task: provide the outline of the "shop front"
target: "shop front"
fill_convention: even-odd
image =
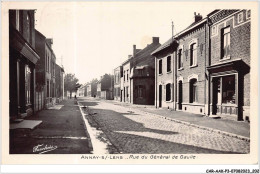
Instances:
[[[243,61],[241,59],[237,60],[231,61],[216,65],[211,66],[207,68],[210,73],[210,93],[209,97],[210,105],[210,115],[227,116],[232,116],[238,120],[243,120],[242,111],[243,104],[244,78],[245,71],[249,71],[247,67],[245,67]]]

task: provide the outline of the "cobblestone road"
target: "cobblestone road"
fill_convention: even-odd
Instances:
[[[208,131],[186,125],[147,114],[138,110],[112,104],[105,101],[99,101],[92,100],[88,101],[81,101],[81,104],[88,106],[90,114],[86,115],[87,119],[91,122],[90,124],[98,129],[101,129],[105,138],[108,139],[113,146],[110,150],[110,153],[175,153],[173,154],[181,153],[214,153],[218,154],[223,153],[249,153],[250,149],[250,142]]]

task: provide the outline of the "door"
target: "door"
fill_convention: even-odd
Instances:
[[[183,96],[183,92],[182,81],[179,81],[179,102],[178,100],[179,104],[179,110],[182,110],[182,106]]]
[[[162,107],[162,85],[159,85],[159,107]]]
[[[213,96],[212,107],[212,114],[215,115],[217,114],[218,110],[218,104],[220,104],[221,95],[220,86],[220,78],[213,78],[213,90],[212,88],[213,92],[213,94],[212,98]]]
[[[119,90],[121,91],[120,96],[120,102],[122,102],[122,96],[123,90]]]

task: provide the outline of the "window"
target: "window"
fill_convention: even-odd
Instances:
[[[26,30],[27,36],[27,40],[30,44],[31,40],[31,20],[29,14],[27,14],[26,21],[26,28],[27,26]]]
[[[242,22],[243,22],[243,12],[242,12],[238,14],[238,19],[237,17],[238,24]]]
[[[195,79],[191,79],[190,82],[190,103],[198,102],[197,101],[197,80]]]
[[[171,70],[171,56],[168,56],[167,59],[167,72],[170,72]]]
[[[20,25],[19,24],[20,22],[19,18],[20,18],[19,14],[19,10],[16,10],[16,28],[19,32],[19,29]]]
[[[222,53],[221,59],[226,58],[228,58],[230,55],[230,27],[226,27],[228,28],[224,28],[222,31],[221,48],[221,55]]]
[[[196,66],[197,64],[197,45],[198,44],[194,43],[190,45],[190,66]]]
[[[138,69],[138,73],[139,75],[143,75],[144,73],[144,69]]]
[[[126,97],[128,98],[129,97],[128,88],[127,86],[126,88]]]
[[[123,74],[124,82],[125,80],[125,70]]]
[[[216,29],[218,28],[215,26],[213,26],[212,29],[212,35],[215,35],[217,31]]]
[[[127,82],[129,79],[129,70],[127,70]]]
[[[232,76],[228,76],[222,77],[222,103],[229,104],[235,104],[236,95],[235,92],[235,77],[233,74]]]
[[[183,60],[182,49],[179,49],[178,54],[178,69],[181,69],[183,66]]]
[[[166,85],[166,101],[170,101],[171,99],[171,84],[170,83]]]
[[[29,101],[31,101],[31,97],[30,92],[31,92],[30,88],[31,82],[31,71],[28,65],[26,65],[25,68],[25,84],[26,98],[26,103],[28,104],[32,103]]]
[[[163,59],[159,60],[159,74],[162,74],[162,60]]]
[[[141,98],[144,97],[145,97],[145,86],[141,85],[139,85],[138,88],[137,93],[137,97]]]

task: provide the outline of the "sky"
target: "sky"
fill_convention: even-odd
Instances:
[[[174,2],[164,2],[68,2],[64,3],[56,2],[43,2],[37,6],[35,16],[36,29],[49,38],[53,38],[53,47],[56,57],[57,64],[63,65],[66,73],[71,73],[75,74],[81,84],[87,83],[94,78],[99,78],[106,73],[112,74],[114,68],[118,67],[121,63],[127,59],[128,55],[132,55],[134,43],[138,49],[142,49],[152,42],[152,37],[159,37],[161,45],[170,38],[172,34],[172,30],[171,23],[174,22],[174,33],[177,33],[189,26],[194,20],[194,12],[200,13],[204,17],[209,13],[215,9],[215,7],[206,3]]]

